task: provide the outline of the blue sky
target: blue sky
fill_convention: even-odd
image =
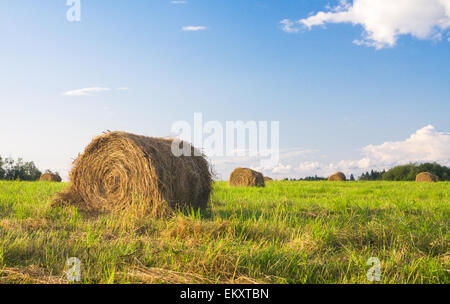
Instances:
[[[279,168],[266,169],[265,174],[277,177],[326,174],[337,169],[356,174],[368,168],[382,168],[408,161],[437,161],[450,166],[450,56],[448,0],[432,0],[435,10],[427,15],[432,31],[427,31],[427,24],[414,24],[415,14],[395,14],[395,19],[369,23],[355,12],[363,10],[365,1],[253,0],[189,0],[183,4],[173,4],[170,0],[122,1],[81,0],[81,22],[69,22],[66,18],[67,7],[64,0],[5,0],[0,3],[0,102],[3,128],[0,132],[0,155],[34,160],[40,169],[58,170],[66,177],[72,160],[97,135],[106,130],[120,130],[152,136],[168,136],[173,122],[179,120],[192,121],[194,112],[202,112],[205,120],[279,121],[282,155]],[[250,158],[216,163],[224,179],[234,165],[256,166]],[[68,96],[63,93],[84,88],[109,88],[88,95]],[[387,27],[405,34],[395,36],[381,31]],[[319,12],[329,12],[325,19],[309,19]],[[205,27],[196,31],[183,31],[186,26]],[[414,0],[418,13],[423,1]],[[282,158],[290,150],[296,156]],[[408,11],[400,6],[397,11]]]

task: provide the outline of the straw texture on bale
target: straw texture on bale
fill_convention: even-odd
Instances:
[[[234,169],[230,176],[229,181],[229,185],[232,186],[257,187],[265,187],[265,184],[263,175],[259,172],[252,170],[248,168],[237,168],[235,169]]]
[[[416,178],[416,182],[435,182],[437,181],[437,177],[433,174],[428,172],[422,172],[418,174],[417,174]]]
[[[189,146],[193,156],[175,156],[171,149],[173,139],[153,138],[122,132],[110,132],[97,137],[86,147],[84,152],[75,160],[70,175],[70,187],[55,197],[54,204],[69,202],[84,206],[91,209],[120,210],[125,209],[137,199],[145,205],[153,208],[159,205],[163,208],[186,207],[201,208],[206,207],[212,187],[212,178],[209,164],[204,156],[194,156],[194,148]]]
[[[265,176],[264,179],[265,182],[269,182],[274,180],[273,179],[269,177]]]
[[[346,177],[344,173],[340,172],[337,172],[335,173],[330,176],[329,175],[328,181],[346,181]]]
[[[61,177],[57,174],[51,173],[45,173],[40,176],[40,181],[56,182],[60,182],[62,181]]]

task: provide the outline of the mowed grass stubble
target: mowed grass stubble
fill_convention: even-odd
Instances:
[[[51,197],[65,187],[65,183],[31,182],[0,182],[0,283],[65,283],[66,260],[73,256],[81,260],[82,283],[361,283],[370,283],[365,275],[371,266],[365,264],[370,257],[377,257],[381,263],[381,283],[449,283],[449,256],[450,182],[426,183],[402,182],[303,182],[283,181],[267,183],[266,188],[229,187],[225,182],[216,182],[209,206],[205,211],[179,210],[170,218],[153,218],[141,210],[138,201],[127,212],[84,213],[73,207],[51,208]]]

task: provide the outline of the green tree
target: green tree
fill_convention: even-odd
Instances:
[[[38,180],[41,175],[41,173],[35,165],[34,162],[25,162],[20,157],[16,162],[11,158],[6,158],[4,164],[5,162],[5,168],[4,179],[9,180],[14,180],[33,181]]]
[[[450,181],[450,168],[436,163],[425,163],[421,164],[410,164],[393,167],[382,175],[383,180],[398,181],[414,181],[418,173],[423,172],[429,172],[437,176],[440,181]]]
[[[2,158],[0,155],[0,180],[3,179],[4,179],[5,174],[5,170],[3,168],[4,163]]]

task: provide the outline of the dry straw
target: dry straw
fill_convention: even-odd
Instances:
[[[270,182],[274,180],[271,178],[271,177],[265,176],[264,179],[265,182]]]
[[[433,174],[428,172],[422,172],[418,174],[417,174],[416,178],[416,182],[435,182],[437,181],[437,177]]]
[[[258,187],[265,187],[264,179],[263,175],[259,172],[246,168],[236,168],[231,174],[229,180],[229,185],[232,186]]]
[[[335,173],[330,176],[329,175],[328,181],[345,181],[346,179],[346,177],[344,173],[341,172],[337,172]]]
[[[212,187],[212,178],[209,164],[204,156],[175,156],[171,151],[173,139],[153,138],[122,132],[110,132],[97,137],[87,146],[85,150],[74,162],[70,175],[70,186],[56,197],[55,204],[70,202],[90,209],[123,210],[135,205],[136,201],[150,207],[153,213],[164,215],[166,210],[177,207],[186,207],[201,208],[206,207]],[[196,150],[190,145],[192,153]]]
[[[40,181],[57,182],[61,182],[62,180],[59,174],[49,173],[45,173],[40,176]]]

